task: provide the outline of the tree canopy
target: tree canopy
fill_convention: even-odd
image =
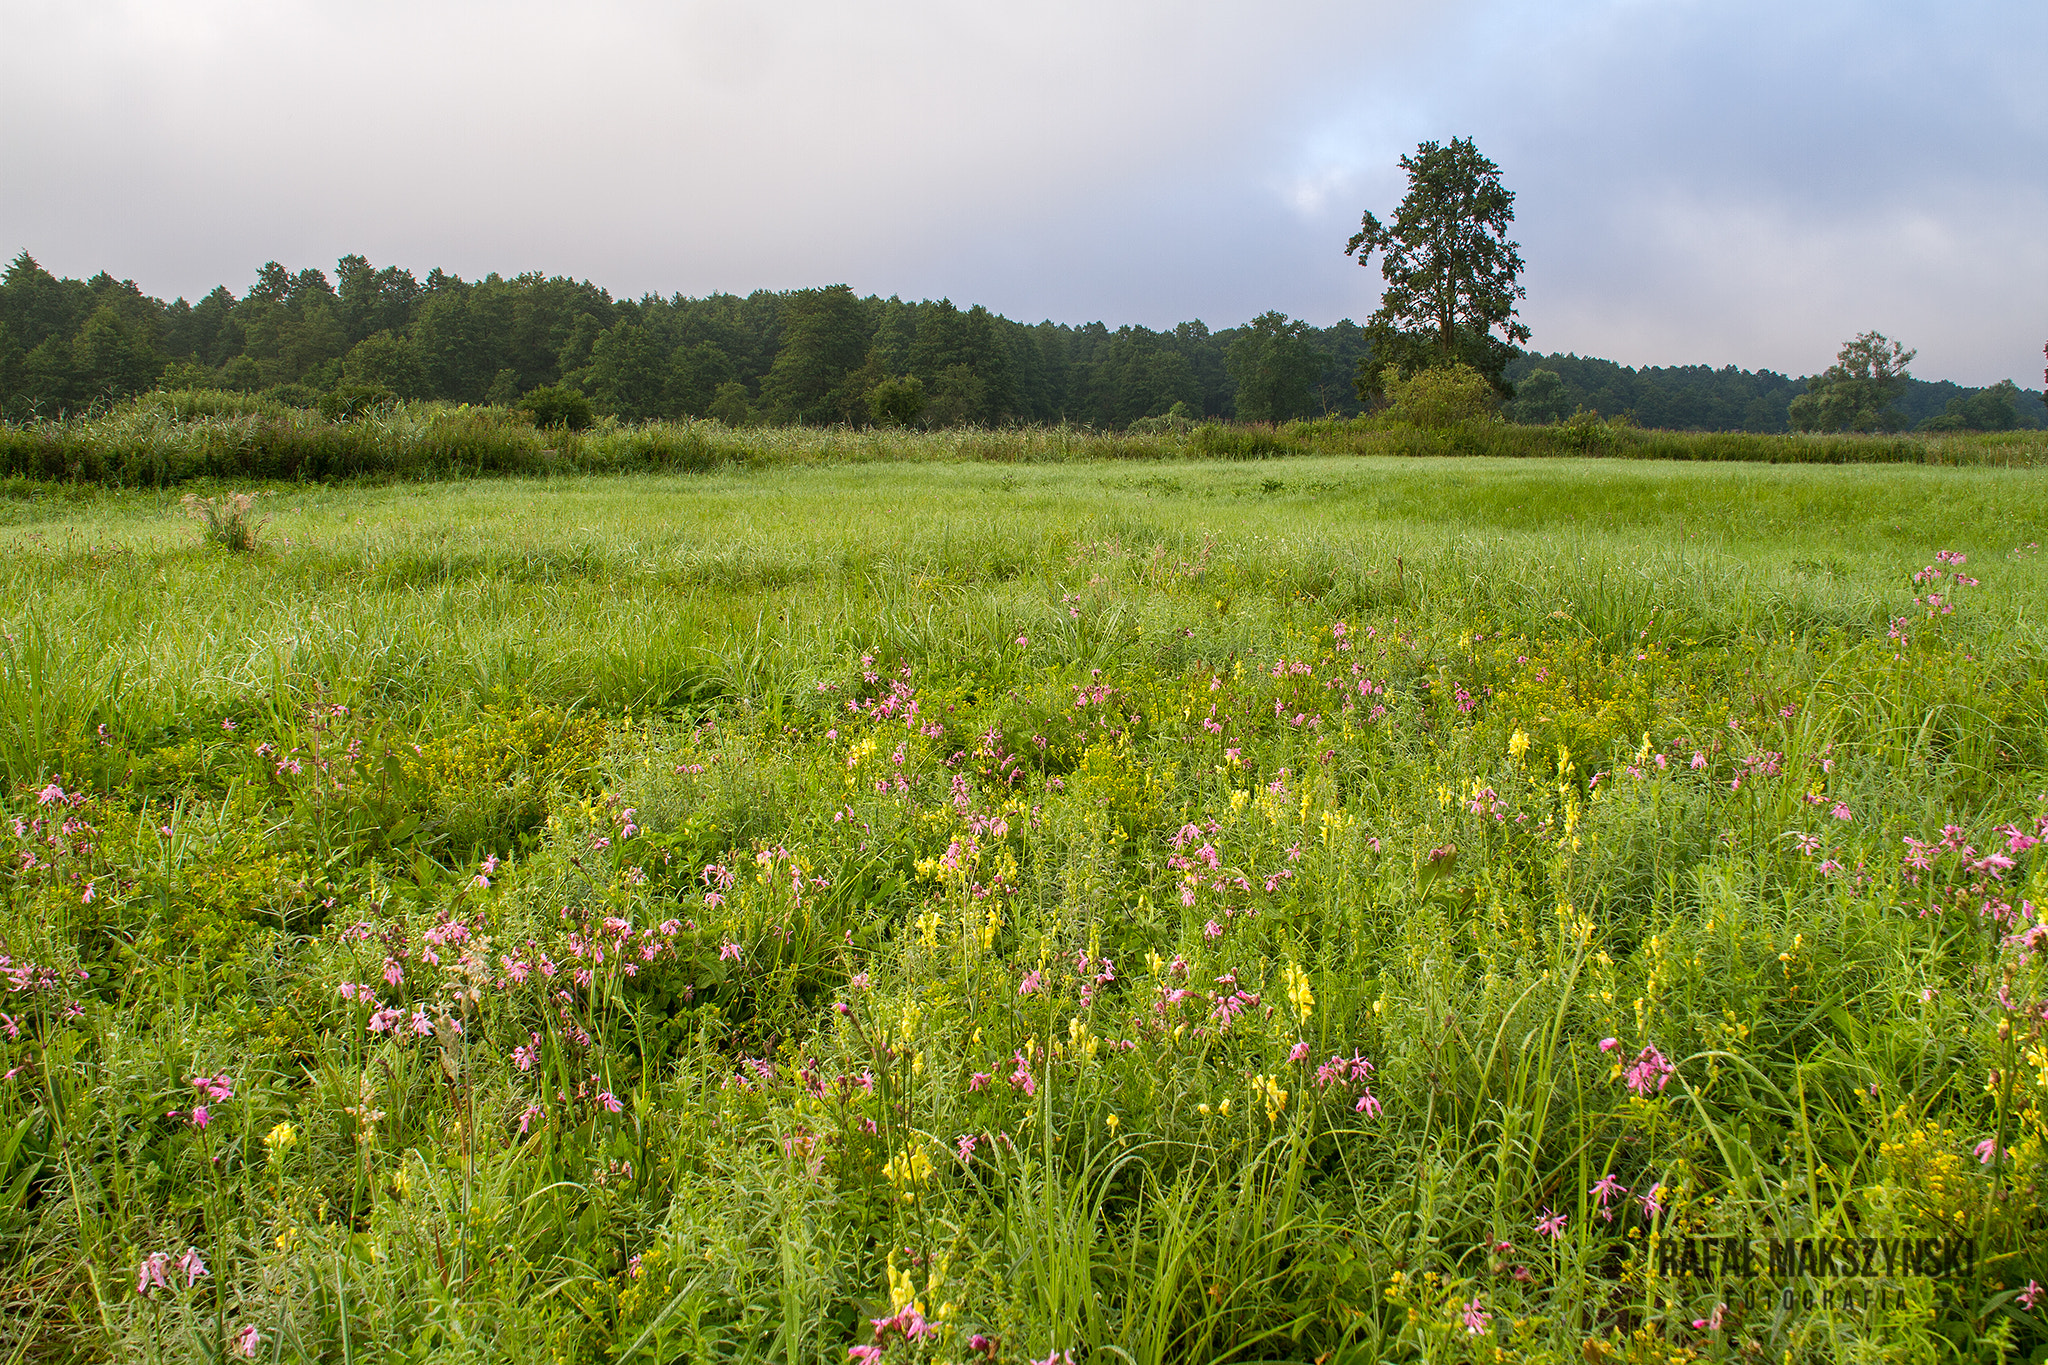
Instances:
[[[1505,398],[1513,394],[1503,375],[1519,344],[1530,339],[1529,329],[1516,318],[1515,303],[1527,293],[1516,281],[1523,267],[1518,244],[1507,239],[1515,195],[1502,185],[1498,166],[1479,152],[1472,140],[1455,138],[1447,145],[1427,140],[1398,163],[1409,177],[1409,189],[1390,222],[1382,223],[1369,209],[1345,249],[1364,268],[1378,251],[1385,285],[1380,306],[1366,324],[1367,340],[1374,359],[1357,370],[1360,397],[1378,397],[1381,373],[1391,363],[1403,376],[1425,368],[1464,363],[1486,377]]]
[[[1906,367],[1917,353],[1874,331],[1860,334],[1840,348],[1836,363],[1808,383],[1807,391],[1789,403],[1788,420],[1796,431],[1871,431],[1898,430],[1906,425],[1905,417],[1892,409],[1909,376]]]

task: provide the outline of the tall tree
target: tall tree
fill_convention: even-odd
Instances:
[[[1898,429],[1904,425],[1904,417],[1891,409],[1910,376],[1905,368],[1917,353],[1874,331],[1861,334],[1843,345],[1833,366],[1808,381],[1807,391],[1790,401],[1788,417],[1793,429],[1804,431],[1874,431]]]
[[[1368,210],[1344,249],[1366,267],[1374,251],[1382,253],[1383,296],[1366,329],[1372,353],[1358,364],[1357,382],[1361,398],[1377,397],[1380,370],[1391,363],[1402,373],[1462,361],[1485,375],[1505,397],[1513,394],[1503,375],[1518,343],[1529,339],[1529,329],[1516,319],[1515,303],[1527,293],[1516,281],[1523,267],[1518,245],[1505,235],[1513,218],[1514,194],[1502,185],[1498,166],[1478,152],[1472,140],[1454,138],[1447,146],[1428,140],[1398,163],[1409,176],[1409,190],[1388,224]]]

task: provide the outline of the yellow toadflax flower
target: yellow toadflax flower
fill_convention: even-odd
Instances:
[[[1306,1021],[1311,1017],[1315,1000],[1307,974],[1295,963],[1290,961],[1283,970],[1283,977],[1287,999],[1295,1009],[1300,1019]]]

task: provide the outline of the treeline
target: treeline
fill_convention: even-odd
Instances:
[[[349,385],[416,399],[510,406],[536,389],[562,387],[586,395],[597,412],[628,421],[712,417],[729,424],[901,423],[939,427],[1065,422],[1108,430],[1163,416],[1269,421],[1358,414],[1353,378],[1367,350],[1362,329],[1348,320],[1320,329],[1275,312],[1219,332],[1196,320],[1168,329],[1016,322],[974,305],[855,296],[847,287],[618,301],[593,283],[532,274],[467,281],[437,269],[424,277],[347,255],[333,274],[267,263],[242,295],[220,286],[195,303],[159,300],[103,272],[86,281],[55,278],[24,252],[0,276],[0,415],[14,422],[88,411],[152,389],[234,390],[304,408]],[[1508,370],[1511,381],[1548,369],[1559,382],[1518,399],[1509,414],[1532,423],[1560,419],[1579,409],[1631,416],[1639,426],[1710,431],[1785,431],[1787,406],[1805,382],[1769,373],[1699,367],[1636,370],[1580,356],[1522,356]],[[1903,400],[1915,424],[1981,398],[1980,391],[1914,382]],[[2020,395],[2018,426],[2042,425],[2039,395]]]
[[[872,391],[889,379],[918,380],[920,424],[938,426],[1063,422],[1115,428],[1162,414],[1277,420],[1359,412],[1351,378],[1362,349],[1360,329],[1348,321],[1320,330],[1273,313],[1248,326],[1214,333],[1198,320],[1162,332],[1135,326],[1020,324],[976,306],[855,296],[847,287],[618,301],[593,283],[532,274],[468,281],[436,269],[421,282],[408,271],[345,256],[334,275],[267,264],[246,294],[219,287],[196,303],[159,301],[104,273],[86,281],[55,278],[22,253],[0,278],[0,409],[12,420],[79,410],[156,388],[216,388],[264,395],[301,406],[342,384],[381,386],[401,398],[509,405],[536,388],[562,385],[587,394],[598,412],[630,421],[712,416],[733,424],[870,422]]]
[[[1807,391],[1807,380],[1765,370],[1749,371],[1730,366],[1627,367],[1608,360],[1565,354],[1524,354],[1509,364],[1506,374],[1520,391],[1509,413],[1524,421],[1543,422],[1581,409],[1609,416],[1627,416],[1638,426],[1671,430],[1783,433],[1790,429],[1788,410],[1792,400]],[[2048,411],[2039,392],[2004,384],[1976,390],[1948,382],[1907,379],[1894,403],[1904,429],[1997,431],[2048,427]],[[1546,399],[1544,384],[1528,382],[1539,369],[1556,375],[1560,382],[1555,399]]]

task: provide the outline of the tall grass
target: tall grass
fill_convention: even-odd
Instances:
[[[2026,1286],[2042,1278],[2041,962],[2032,949],[2048,776],[2048,664],[2040,637],[2042,474],[2029,469],[1259,456],[1171,463],[937,461],[714,469],[702,475],[270,488],[265,541],[250,555],[201,544],[172,494],[120,489],[0,502],[0,955],[0,1349],[27,1358],[260,1359],[845,1360],[856,1346],[896,1359],[1103,1361],[2023,1358],[2048,1341]],[[1967,1237],[1980,1249],[1967,1270],[1720,1278],[1658,1269],[1680,1238]],[[1864,1307],[1776,1294],[1882,1287]],[[147,1276],[194,1248],[208,1273]]]
[[[344,479],[431,479],[509,475],[675,472],[860,462],[986,462],[1018,464],[1113,460],[1255,459],[1316,454],[1530,458],[1570,456],[1777,463],[1910,463],[2017,466],[2038,465],[2048,448],[2041,433],[1914,436],[1792,436],[1648,431],[1602,424],[1528,427],[1483,422],[1432,432],[1378,420],[1295,422],[1276,427],[1199,424],[1184,430],[1113,433],[1062,427],[936,431],[824,428],[728,428],[712,421],[610,425],[582,431],[538,431],[513,414],[496,408],[419,404],[346,422],[238,395],[169,393],[147,395],[109,413],[55,422],[0,426],[0,479],[97,483],[129,488],[162,487],[195,479],[323,482]]]

